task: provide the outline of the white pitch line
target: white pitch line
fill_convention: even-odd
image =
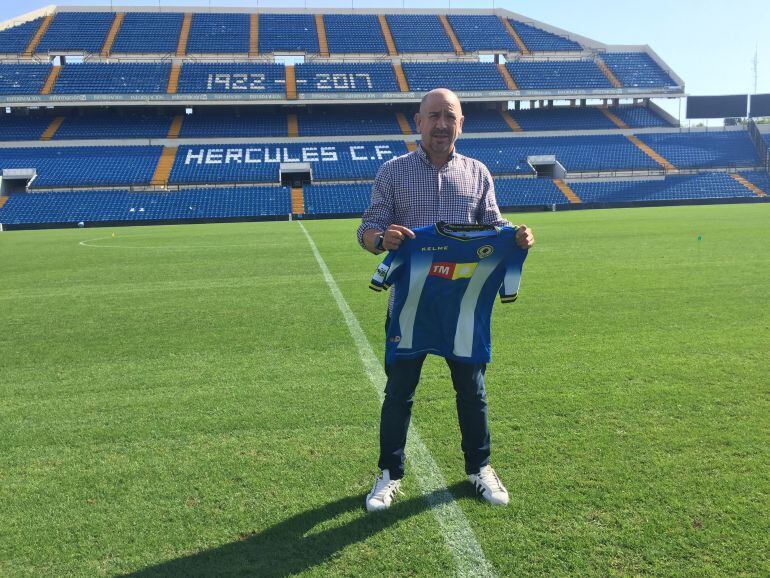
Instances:
[[[495,571],[485,556],[465,515],[449,491],[438,466],[427,448],[422,441],[413,423],[410,428],[407,445],[408,460],[424,495],[440,527],[447,547],[453,556],[459,576],[495,576]],[[327,284],[343,316],[358,350],[365,372],[378,394],[381,402],[385,399],[383,389],[386,380],[386,376],[357,319],[347,303],[312,238],[300,220],[298,222],[309,243]]]

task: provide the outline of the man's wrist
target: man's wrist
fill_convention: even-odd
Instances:
[[[382,233],[378,233],[375,238],[375,248],[380,251],[384,251],[385,249],[383,245],[384,241],[384,234]]]

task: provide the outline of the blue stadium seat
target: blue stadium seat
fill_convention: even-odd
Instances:
[[[273,137],[288,137],[287,117],[284,111],[277,112],[272,110],[241,111],[238,115],[230,111],[225,111],[212,113],[204,109],[196,109],[195,113],[184,117],[179,138]]]
[[[660,201],[746,197],[754,196],[749,190],[725,173],[712,172],[693,175],[679,176],[670,176],[661,180],[612,181],[590,182],[571,182],[570,186],[584,203],[618,203],[634,201]]]
[[[616,125],[610,120],[596,107],[572,107],[558,106],[560,107],[511,110],[509,112],[516,122],[526,131],[580,130],[617,129]]]
[[[582,51],[582,46],[578,43],[562,36],[549,32],[530,24],[528,24],[509,18],[508,20],[526,47],[531,51]]]
[[[177,48],[184,17],[183,13],[150,13],[128,12],[124,18],[111,50],[112,53],[175,53]]]
[[[223,13],[193,13],[186,51],[187,53],[214,54],[224,54],[247,53],[249,49],[250,25],[250,16],[246,14],[235,13],[231,14]]]
[[[32,115],[27,116],[12,114],[0,113],[0,141],[34,140],[38,140],[42,135],[50,124],[53,117]]]
[[[687,132],[638,134],[638,138],[675,166],[679,168],[716,168],[749,167],[760,165],[759,158],[747,131],[740,131],[710,132]]]
[[[500,110],[476,110],[465,107],[463,111],[464,115],[463,132],[467,133],[500,132],[511,132],[511,129],[502,116]]]
[[[381,135],[402,134],[395,112],[388,110],[379,110],[357,111],[353,114],[343,109],[334,109],[328,110],[316,108],[312,114],[305,112],[297,113],[299,136],[303,137],[318,136]]]
[[[352,92],[396,92],[400,91],[393,67],[388,61],[379,63],[358,63],[298,64],[295,68],[296,83],[298,93],[315,93],[328,94]]]
[[[110,63],[84,64],[69,64],[62,67],[53,90],[53,94],[106,94],[110,93],[127,94],[133,94],[166,93],[171,68],[171,64],[153,63]]]
[[[648,88],[669,87],[677,85],[666,72],[646,53],[637,53],[625,52],[613,53],[609,52],[601,55],[602,59],[612,71],[624,87]]]
[[[756,171],[751,171],[741,172],[740,175],[747,179],[751,183],[758,187],[763,192],[770,197],[770,173],[758,170]]]
[[[549,206],[553,204],[568,204],[569,202],[550,178],[494,178],[495,188],[495,193],[498,205],[503,208],[533,205]]]
[[[662,127],[667,128],[673,126],[668,121],[654,113],[651,109],[643,106],[617,106],[608,108],[608,110],[622,120],[626,125],[632,128],[655,128]]]
[[[455,53],[451,42],[438,17],[430,14],[420,15],[387,15],[386,17],[396,49],[400,53]]]
[[[36,19],[13,26],[4,30],[0,31],[0,53],[11,54],[19,54],[23,53],[41,25],[43,18],[36,18]]]
[[[611,83],[594,61],[586,60],[578,60],[576,61],[510,61],[506,63],[506,67],[517,85],[521,89],[590,89],[613,88]]]
[[[166,138],[172,121],[174,117],[167,115],[110,112],[111,113],[88,114],[81,116],[67,116],[53,137],[53,140],[92,139]]]
[[[216,63],[191,63],[182,65],[179,78],[178,93],[196,94],[219,93],[226,93],[236,96],[240,94],[285,94],[285,66],[273,64],[218,62]]]
[[[513,175],[530,174],[534,172],[527,161],[529,156],[546,155],[555,155],[557,160],[569,171],[603,171],[641,169],[659,169],[659,165],[621,135],[601,135],[596,136],[526,137],[479,139],[459,139],[455,145],[459,153],[478,159],[487,165],[493,175]]]
[[[286,215],[292,212],[289,187],[268,187],[234,187],[189,189],[170,192],[146,192],[142,193],[114,190],[42,193],[29,194],[23,193],[11,194],[4,207],[0,208],[0,223],[8,224],[101,222],[239,218],[237,217],[265,217]]]
[[[317,54],[319,50],[317,31],[314,16],[310,14],[261,14],[259,20],[259,53],[286,52],[301,52]]]
[[[93,147],[60,147],[0,148],[0,169],[11,168],[37,168],[37,176],[33,183],[34,188],[113,186],[148,185],[161,156],[162,146],[95,146]]]
[[[303,186],[304,206],[306,214],[346,214],[361,215],[369,205],[371,199],[372,183],[357,184],[309,185]]]
[[[39,64],[0,64],[0,94],[11,95],[39,94],[44,86],[51,71],[51,66]]]
[[[50,25],[37,47],[36,52],[76,50],[95,53],[101,51],[115,16],[113,12],[57,12]]]
[[[513,175],[534,174],[534,171],[527,161],[529,153],[527,148],[521,146],[524,140],[530,141],[530,139],[480,139],[462,138],[456,142],[456,149],[459,153],[479,160],[485,164],[493,175]]]
[[[438,87],[444,87],[455,91],[508,90],[507,86],[495,64],[483,62],[430,62],[405,62],[401,64],[411,91],[428,91]]]
[[[373,15],[325,14],[323,17],[327,40],[327,44],[330,54],[341,53],[388,53],[384,37],[377,16]]]
[[[447,18],[460,44],[465,52],[487,51],[494,52],[519,52],[517,45],[506,29],[502,21],[495,15],[448,15]]]
[[[406,153],[406,145],[401,141],[368,141],[364,142],[346,142],[236,145],[188,145],[179,147],[169,180],[171,184],[220,183],[278,183],[280,163],[310,162],[314,180],[371,180],[382,163],[389,159]]]

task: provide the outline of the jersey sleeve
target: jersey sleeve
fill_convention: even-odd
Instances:
[[[403,264],[404,256],[400,250],[396,251],[390,252],[377,269],[372,277],[369,286],[372,290],[379,292],[380,291],[389,289],[391,285],[397,281],[404,269]]]
[[[520,287],[523,264],[527,254],[527,250],[522,250],[517,248],[513,255],[507,260],[504,279],[499,291],[500,297],[502,303],[511,303],[517,300]]]

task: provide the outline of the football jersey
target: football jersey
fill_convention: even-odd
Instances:
[[[386,340],[385,363],[389,364],[398,359],[412,358],[429,353],[468,363],[485,363],[490,361],[491,353],[490,320],[495,298],[498,292],[503,303],[514,302],[518,295],[523,264],[528,253],[515,243],[516,227],[497,227],[489,225],[455,225],[439,224],[414,229],[415,239],[406,239],[397,250],[389,253],[372,277],[369,287],[378,292],[394,286],[395,295]]]

